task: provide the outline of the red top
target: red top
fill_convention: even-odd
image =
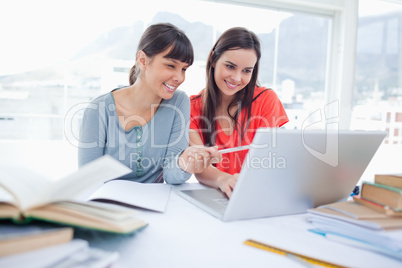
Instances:
[[[261,127],[280,127],[289,121],[287,115],[283,106],[276,94],[272,89],[268,89],[261,87],[256,87],[254,91],[254,100],[251,107],[250,123],[246,131],[244,138],[240,142],[240,137],[235,127],[233,132],[230,136],[226,135],[217,121],[217,132],[215,135],[216,145],[221,149],[229,148],[251,144],[257,129]],[[222,161],[215,166],[220,170],[232,174],[239,173],[248,151],[247,150],[223,154],[223,158]],[[190,96],[191,104],[191,117],[190,128],[197,131],[203,140],[200,124],[200,118],[202,118],[202,98],[200,95],[203,91],[202,91],[197,95]],[[240,121],[244,119],[245,110],[243,109],[239,117]]]

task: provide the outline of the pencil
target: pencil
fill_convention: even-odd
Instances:
[[[291,257],[296,257],[301,259],[309,263],[325,267],[336,268],[346,268],[346,267],[332,263],[321,260],[296,253],[282,249],[269,245],[250,239],[246,241],[245,240],[244,244],[275,253],[286,256]]]
[[[250,145],[247,145],[243,146],[236,147],[225,149],[219,150],[220,153],[223,154],[239,151],[244,150],[246,150],[250,148]]]

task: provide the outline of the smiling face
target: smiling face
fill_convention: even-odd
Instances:
[[[139,54],[140,61],[146,62],[142,71],[143,75],[142,79],[146,86],[152,90],[155,95],[161,98],[166,99],[170,99],[173,95],[174,91],[184,82],[185,78],[185,72],[189,66],[187,63],[174,59],[164,57],[170,52],[170,47],[164,51],[156,55],[152,58],[147,57],[143,52]]]
[[[230,97],[234,96],[237,92],[244,88],[251,80],[254,67],[257,61],[257,57],[256,52],[252,49],[237,49],[224,52],[214,65],[214,77],[216,84],[220,90],[222,97]]]

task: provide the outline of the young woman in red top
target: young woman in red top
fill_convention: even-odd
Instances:
[[[261,127],[279,127],[289,121],[282,104],[273,90],[259,87],[257,81],[260,56],[260,43],[257,36],[253,32],[241,27],[235,27],[224,32],[219,38],[209,54],[206,71],[207,75],[207,85],[199,94],[190,97],[191,103],[190,145],[217,146],[221,149],[236,147],[250,144],[254,137],[256,130]],[[245,158],[247,151],[239,151],[231,153],[224,154],[221,162],[215,165],[211,165],[201,173],[196,174],[196,178],[203,184],[220,189],[230,197]]]

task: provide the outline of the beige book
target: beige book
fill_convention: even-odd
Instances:
[[[375,183],[383,184],[386,185],[398,188],[402,188],[402,174],[376,174],[374,179]]]
[[[18,222],[26,222],[32,219],[57,223],[65,225],[94,229],[107,232],[120,233],[131,233],[145,227],[147,223],[135,217],[136,210],[119,206],[97,202],[87,201],[87,197],[102,186],[108,181],[122,176],[132,171],[111,156],[103,156],[81,168],[73,174],[59,180],[49,180],[31,172],[20,168],[4,167],[0,168],[0,219],[8,218]],[[120,196],[117,191],[114,196]]]
[[[375,230],[383,230],[398,229],[402,228],[402,217],[392,217],[376,211],[369,208],[353,201],[343,201],[322,206],[308,210],[309,213],[321,216],[339,220]]]
[[[72,240],[73,236],[73,228],[60,228],[40,230],[31,229],[25,230],[22,228],[18,228],[18,232],[8,232],[8,234],[2,234],[0,237],[0,257],[2,257],[34,250],[61,244],[66,243]]]

